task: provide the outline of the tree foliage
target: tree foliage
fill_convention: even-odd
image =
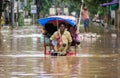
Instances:
[[[40,5],[39,3],[40,7],[39,13],[40,11],[40,13],[45,15],[49,13],[49,9],[52,4],[53,4],[57,7],[61,7],[62,8],[66,6],[69,8],[69,12],[75,11],[75,13],[76,11],[78,15],[79,15],[81,3],[81,0],[40,0]],[[90,13],[95,14],[99,11],[101,11],[102,13],[103,8],[99,5],[103,3],[111,2],[113,0],[84,0],[85,5],[87,6],[90,12]]]
[[[31,5],[32,0],[27,0],[27,4],[28,2],[27,6],[25,6],[24,10],[26,11],[30,11]]]

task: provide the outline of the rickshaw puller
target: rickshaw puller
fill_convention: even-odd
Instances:
[[[70,51],[70,48],[72,40],[70,33],[70,31],[69,33],[66,29],[65,31],[66,27],[66,24],[62,22],[62,23],[59,24],[59,28],[58,31],[57,31],[50,37],[50,41],[52,45],[51,47],[51,51],[53,54],[53,56],[55,52],[55,55],[59,55],[62,56],[63,54],[63,56],[67,54],[68,51]],[[54,45],[53,46],[52,41],[54,41]]]

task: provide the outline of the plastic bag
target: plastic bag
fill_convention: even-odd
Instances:
[[[77,34],[76,38],[76,42],[80,42],[81,38],[80,34]]]

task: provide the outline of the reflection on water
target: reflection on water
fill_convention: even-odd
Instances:
[[[119,69],[120,64],[118,58],[115,57],[109,58],[104,57],[100,58],[95,57],[91,58],[71,57],[45,57],[35,58],[37,57],[31,58],[27,58],[29,57],[23,58],[11,58],[3,57],[5,58],[0,58],[0,77],[3,78],[119,78],[120,67]]]
[[[39,32],[40,34],[40,29],[37,27],[25,27],[27,28],[16,30],[18,29],[11,31],[5,30],[1,31],[0,36],[0,78],[120,78],[120,55],[119,57],[120,49],[120,42],[119,33],[117,38],[111,37],[111,35],[106,35],[106,34],[98,38],[83,38],[81,45],[77,50],[77,56],[73,57],[53,57],[47,56],[46,58],[43,54],[43,44],[41,44],[40,39]]]

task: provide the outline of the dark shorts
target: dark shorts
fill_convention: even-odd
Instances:
[[[85,19],[84,22],[84,26],[87,27],[89,26],[89,19]]]

